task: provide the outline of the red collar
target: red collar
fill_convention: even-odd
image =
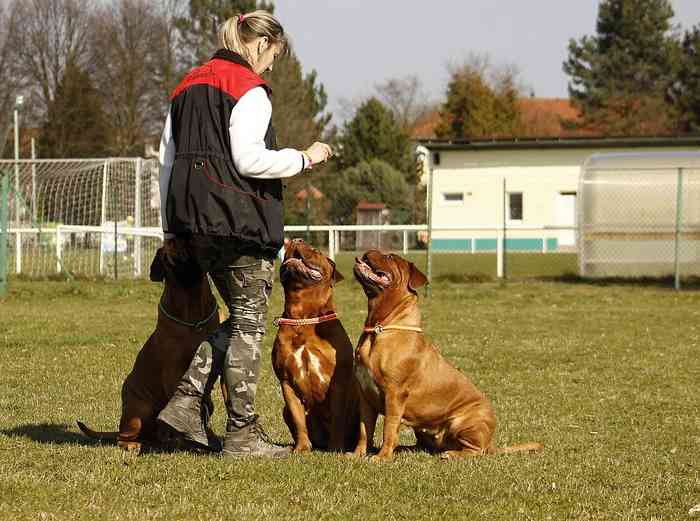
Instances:
[[[278,327],[283,325],[296,326],[302,326],[313,325],[334,320],[338,320],[337,315],[334,311],[333,313],[319,317],[303,319],[291,319],[287,318],[279,317],[273,320],[273,324]]]

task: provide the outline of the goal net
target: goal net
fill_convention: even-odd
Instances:
[[[10,180],[9,223],[9,267],[11,273],[33,276],[45,276],[58,273],[86,276],[139,276],[147,270],[153,254],[161,241],[158,177],[158,163],[155,159],[127,158],[67,160],[0,160],[0,176],[8,176]]]

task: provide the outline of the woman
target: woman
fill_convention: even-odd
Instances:
[[[228,417],[222,454],[235,457],[249,456],[286,457],[288,450],[269,442],[259,426],[255,412],[255,396],[260,364],[260,352],[273,276],[273,261],[283,242],[282,178],[296,175],[329,158],[332,151],[328,145],[317,142],[304,151],[291,149],[275,150],[275,136],[271,121],[270,89],[259,75],[272,69],[275,59],[289,50],[282,25],[268,13],[261,10],[228,19],[219,32],[221,48],[209,62],[190,71],[174,91],[160,146],[161,177],[160,184],[166,242],[176,237],[184,239],[186,254],[193,257],[202,269],[209,273],[230,312],[230,317],[200,345],[177,390],[158,418],[161,423],[188,441],[213,449],[217,449],[215,440],[208,440],[205,428],[209,412],[202,407],[202,397],[209,392],[220,373],[229,395],[226,405]]]

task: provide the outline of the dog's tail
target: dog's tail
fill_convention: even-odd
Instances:
[[[540,443],[536,442],[531,442],[527,443],[519,444],[506,447],[492,448],[488,453],[495,454],[507,454],[519,452],[533,452],[540,451],[544,449],[544,445]]]
[[[119,436],[119,432],[100,432],[92,430],[83,423],[81,421],[77,421],[77,424],[81,431],[87,436],[91,438],[106,441],[117,441]]]

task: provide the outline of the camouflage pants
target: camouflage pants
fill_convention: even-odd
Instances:
[[[196,236],[190,240],[188,249],[203,270],[208,272],[230,313],[229,317],[199,347],[188,370],[181,381],[181,388],[188,388],[196,394],[208,393],[220,373],[229,392],[229,401],[226,405],[228,414],[227,430],[233,427],[243,427],[255,419],[255,401],[261,358],[260,348],[265,331],[265,327],[274,274],[274,261],[259,255],[242,255],[232,250],[232,246],[222,239],[212,237]]]

